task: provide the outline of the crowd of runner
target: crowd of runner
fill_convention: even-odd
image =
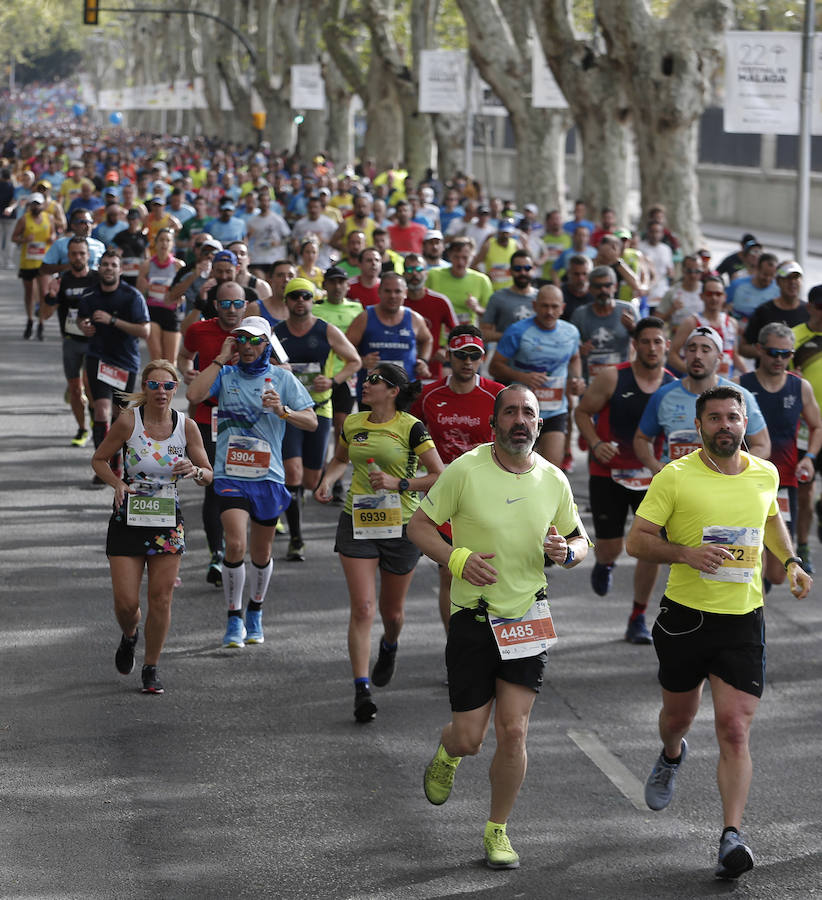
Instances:
[[[814,485],[822,439],[822,285],[804,293],[800,264],[768,252],[752,234],[742,235],[739,252],[717,262],[704,247],[681,247],[657,205],[631,230],[608,208],[591,217],[581,200],[566,221],[560,212],[484,196],[481,185],[464,175],[416,180],[398,167],[379,172],[370,160],[342,167],[322,153],[307,162],[261,148],[118,133],[95,142],[8,136],[0,160],[0,265],[18,271],[22,296],[21,336],[44,341],[57,311],[67,395],[77,426],[72,445],[94,444],[94,483],[115,489],[107,546],[121,637],[115,660],[121,674],[132,672],[140,631],[139,580],[148,567],[143,692],[163,693],[158,668],[185,536],[175,482],[188,477],[203,488],[204,581],[224,590],[228,617],[221,645],[232,651],[264,641],[263,616],[276,532],[288,530],[287,562],[306,562],[303,517],[313,515],[305,497],[342,505],[335,543],[350,595],[349,647],[357,722],[371,722],[378,714],[373,687],[385,687],[395,674],[407,591],[422,552],[438,562],[452,717],[425,775],[425,795],[437,806],[449,798],[459,758],[479,751],[496,700],[491,813],[483,836],[489,866],[511,869],[520,863],[506,835],[507,820],[525,773],[525,733],[551,641],[544,568],[577,565],[593,545],[592,592],[607,595],[624,545],[629,507],[635,514],[627,549],[637,559],[626,641],[657,646],[663,690],[662,751],[645,790],[652,810],[668,805],[704,678],[714,687],[725,821],[716,874],[732,879],[753,866],[753,856],[738,834],[751,771],[746,734],[764,678],[764,643],[751,663],[711,655],[723,640],[738,648],[736,624],[759,631],[764,595],[787,577],[797,597],[810,589]],[[588,452],[593,538],[584,531],[568,482],[574,439]],[[685,475],[708,493],[719,478],[724,508],[682,511],[677,486]],[[672,628],[649,627],[645,617],[660,562],[672,565],[664,609]],[[709,628],[701,664],[684,663],[669,637]],[[738,495],[727,476],[759,477],[759,500],[738,504],[744,522],[729,513]],[[378,611],[382,626],[376,661],[369,671],[372,625]],[[185,387],[188,411],[171,409]]]

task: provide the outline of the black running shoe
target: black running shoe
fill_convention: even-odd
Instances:
[[[38,342],[44,340],[44,326],[42,322],[38,322],[36,332]]]
[[[376,686],[381,687],[385,686],[390,682],[395,670],[397,648],[390,650],[386,650],[381,639],[378,656],[371,674],[371,682]]]
[[[370,690],[366,687],[357,687],[355,694],[354,709],[354,715],[357,722],[362,723],[368,723],[376,718],[377,707],[372,698]]]
[[[123,634],[119,645],[115,655],[115,664],[118,671],[124,675],[130,674],[133,670],[134,666],[134,653],[139,635],[139,628],[131,639]]]
[[[27,340],[31,338],[33,330],[33,320],[28,320],[24,331],[23,338]]]
[[[144,665],[142,669],[142,693],[155,694],[160,694],[164,693],[164,688],[158,677],[158,670],[156,666]]]

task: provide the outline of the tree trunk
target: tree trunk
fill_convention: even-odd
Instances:
[[[585,201],[592,216],[596,217],[604,206],[614,207],[619,222],[627,224],[628,210],[627,206],[630,114],[618,64],[605,53],[593,38],[582,39],[575,34],[568,0],[532,0],[533,15],[544,54],[555,78],[567,101],[582,149],[583,164],[579,197]]]
[[[432,117],[437,146],[437,169],[438,177],[443,181],[451,179],[459,171],[465,171],[465,130],[467,126],[467,118],[465,114],[452,115],[448,114],[436,114]]]
[[[367,127],[363,152],[365,157],[375,158],[378,170],[383,170],[397,166],[403,159],[404,146],[403,141],[403,119],[391,72],[376,53],[372,53],[368,76],[369,88],[366,105]]]
[[[523,203],[534,202],[543,212],[560,207],[564,192],[565,174],[564,156],[565,140],[571,118],[558,112],[553,113],[542,109],[531,109],[524,115],[518,114],[511,119],[519,161],[516,170],[516,202],[521,210]]]
[[[328,108],[328,134],[326,149],[339,170],[354,159],[353,131],[351,121],[351,90],[346,84],[334,60],[329,56],[323,70]]]
[[[641,181],[643,218],[650,206],[659,202],[667,208],[669,227],[678,234],[687,250],[694,250],[702,241],[698,200],[696,137],[699,119],[710,99],[713,78],[722,59],[723,34],[731,19],[732,0],[706,0],[696,5],[690,0],[677,0],[665,18],[654,17],[645,0],[612,0],[597,7],[597,15],[611,56],[621,65],[629,98],[633,107]]]

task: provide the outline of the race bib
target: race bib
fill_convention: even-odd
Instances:
[[[548,376],[542,386],[536,389],[535,393],[539,403],[540,412],[552,413],[557,412],[562,408],[564,397],[566,380],[564,376]]]
[[[130,277],[135,277],[139,274],[139,270],[141,262],[140,258],[128,257],[123,257],[121,261],[122,275]]]
[[[788,525],[791,521],[791,516],[789,498],[789,492],[787,488],[780,488],[777,494],[777,499],[778,507],[783,520]]]
[[[176,525],[176,488],[174,484],[165,484],[158,486],[140,484],[131,486],[136,488],[136,493],[128,495],[126,523],[130,526],[149,526],[172,527]]]
[[[319,363],[313,362],[308,362],[300,363],[290,362],[292,372],[297,378],[306,388],[310,388],[313,383],[315,377],[321,373],[321,367]]]
[[[260,478],[268,475],[271,453],[270,446],[265,440],[243,435],[231,435],[228,440],[225,464],[225,471],[227,476],[242,478]]]
[[[809,443],[809,428],[804,418],[800,418],[799,427],[797,433],[796,443],[798,449],[807,451]]]
[[[490,280],[494,283],[510,280],[510,268],[506,265],[501,265],[497,266],[493,266],[488,273]]]
[[[402,536],[402,515],[399,492],[388,491],[381,494],[354,494],[352,502],[352,521],[354,538],[362,540],[398,538]]]
[[[635,469],[611,469],[611,478],[617,483],[630,490],[643,491],[647,490],[650,485],[653,474],[648,468],[639,468]]]
[[[668,437],[668,455],[671,460],[679,459],[694,451],[702,448],[702,444],[696,431],[691,429],[671,431]]]
[[[98,360],[97,376],[98,380],[120,390],[125,390],[129,379],[129,372],[111,364]]]
[[[46,244],[43,242],[29,242],[27,245],[26,255],[30,258],[35,259],[44,257],[46,250]]]
[[[67,309],[64,329],[66,334],[83,337],[85,336],[78,322],[78,309]]]
[[[176,303],[168,300],[168,295],[169,285],[161,283],[150,283],[148,287],[147,296],[147,304],[150,306],[162,306],[166,308],[176,308]]]
[[[212,441],[216,442],[218,434],[218,407],[214,405],[211,409],[210,419],[211,435]]]
[[[733,554],[733,559],[726,559],[715,573],[700,572],[700,577],[707,580],[740,583],[748,583],[752,581],[756,565],[762,550],[762,534],[759,528],[747,527],[710,526],[703,529],[703,544],[708,543],[723,546]]]
[[[536,600],[524,616],[516,619],[506,619],[489,614],[489,623],[502,660],[506,660],[536,656],[558,640],[553,624],[549,605],[546,599]]]
[[[610,366],[617,365],[621,360],[618,353],[608,353],[597,355],[594,359],[589,358],[587,366],[589,378],[593,378],[596,374],[604,368]]]

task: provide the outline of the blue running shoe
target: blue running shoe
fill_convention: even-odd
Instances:
[[[245,644],[260,644],[264,643],[264,634],[262,624],[262,610],[253,610],[247,609],[245,619],[246,635]]]
[[[752,869],[754,865],[754,858],[751,850],[744,842],[741,835],[737,832],[729,831],[721,838],[718,857],[718,862],[715,872],[716,877],[727,880],[736,879],[742,874]]]
[[[226,631],[223,640],[223,647],[230,648],[243,648],[245,645],[246,629],[241,616],[229,615]]]
[[[644,613],[629,621],[625,635],[625,640],[630,643],[635,644],[652,644],[652,636],[647,627]]]
[[[645,800],[649,808],[656,811],[666,808],[673,796],[676,773],[687,756],[687,742],[682,738],[680,763],[673,765],[668,764],[661,753],[645,785]]]
[[[605,596],[610,592],[613,582],[613,571],[615,564],[595,563],[591,573],[591,586],[595,593],[600,596]]]

